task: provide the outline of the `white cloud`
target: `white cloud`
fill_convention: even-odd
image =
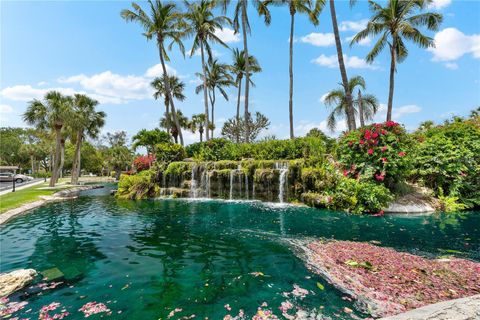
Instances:
[[[454,70],[458,69],[458,65],[456,63],[448,62],[449,63],[445,63],[444,66],[449,69]]]
[[[9,105],[4,104],[0,104],[0,114],[8,114],[13,112],[13,107],[12,107]]]
[[[216,29],[214,33],[219,38],[224,42],[227,43],[233,43],[240,42],[240,37],[238,33],[236,35],[234,30],[229,28],[224,28],[222,29]]]
[[[322,103],[326,102],[325,101],[325,99],[329,93],[327,93],[323,94],[319,99],[319,102]]]
[[[358,42],[357,44],[363,46],[367,46],[371,44],[371,40],[373,40],[369,37],[367,37],[363,39]],[[352,37],[347,37],[345,40],[349,43],[353,40],[354,36],[350,36]]]
[[[351,31],[358,32],[362,30],[366,27],[368,23],[368,19],[361,19],[363,20],[353,21],[342,21],[339,26],[339,30],[342,31]]]
[[[300,38],[300,42],[307,43],[308,43],[315,46],[330,46],[335,44],[335,40],[334,35],[333,33],[311,33],[307,35]]]
[[[369,64],[363,59],[356,56],[350,56],[344,55],[345,64],[347,68],[362,69],[368,69],[375,70],[379,68],[375,65]],[[338,68],[338,59],[337,55],[327,56],[323,54],[315,59],[311,60],[311,62],[316,64],[322,66],[330,68]]]
[[[34,88],[30,85],[14,85],[16,86],[7,87],[3,89],[0,93],[1,96],[7,99],[15,101],[30,101],[33,99],[42,99],[46,92],[54,90],[66,95],[71,95],[77,92],[77,91],[71,88],[64,88],[60,87],[56,88],[44,88],[40,89],[38,88]]]
[[[412,105],[406,105],[398,107],[393,106],[392,115],[392,119],[395,121],[399,121],[404,115],[416,113],[420,112],[422,109],[418,106],[414,104],[410,104]],[[386,117],[387,111],[387,104],[381,103],[377,112],[374,118],[374,122],[384,122]]]
[[[211,50],[213,57],[213,58],[217,58],[223,55],[223,54],[219,52],[214,49]],[[200,49],[198,49],[194,52],[194,56],[198,56],[199,57],[201,56],[201,52]],[[204,58],[207,58],[207,54],[205,51],[205,55],[206,57]]]
[[[433,0],[428,6],[428,8],[433,9],[439,10],[448,6],[451,4],[452,0]]]
[[[49,84],[45,81],[41,81],[36,85],[41,86],[43,86]]]
[[[428,49],[433,55],[432,61],[452,61],[457,59],[470,52],[475,58],[480,58],[480,34],[466,35],[457,29],[455,28],[447,28],[440,31],[434,36],[435,48],[430,48]]]
[[[303,136],[307,134],[311,129],[315,128],[319,129],[326,134],[332,136],[337,136],[344,131],[348,130],[347,129],[346,121],[344,119],[340,119],[337,123],[335,130],[331,131],[328,127],[327,120],[325,120],[318,122],[302,121],[297,125],[295,127],[295,132],[296,136]]]
[[[161,64],[159,63],[147,69],[144,76],[149,78],[160,77],[163,75],[163,69]],[[168,76],[169,75],[177,75],[177,70],[167,64],[165,65]]]

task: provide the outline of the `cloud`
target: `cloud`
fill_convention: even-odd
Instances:
[[[358,42],[357,44],[363,46],[367,46],[371,44],[371,40],[373,40],[369,37],[367,37],[363,39]],[[352,37],[347,37],[345,40],[349,43],[353,40],[354,36],[350,36]]]
[[[333,33],[311,33],[307,35],[300,38],[300,42],[307,43],[308,43],[315,46],[330,46],[335,44],[335,40],[334,35]]]
[[[379,68],[375,65],[369,64],[363,59],[356,56],[350,56],[344,55],[345,64],[347,68],[360,69],[368,69],[375,70]],[[315,59],[311,60],[311,62],[316,64],[320,66],[331,68],[338,68],[338,59],[337,55],[327,56],[323,54]]]
[[[147,70],[144,75],[144,76],[149,78],[160,77],[163,75],[163,69],[161,63],[159,63],[147,69]],[[165,65],[168,76],[169,75],[175,75],[175,77],[178,73],[177,70],[167,64]]]
[[[0,91],[0,95],[5,98],[10,100],[17,101],[30,101],[34,99],[42,99],[46,92],[54,90],[66,95],[70,95],[79,92],[71,88],[65,88],[61,87],[53,88],[44,88],[40,89],[38,88],[34,88],[30,85],[14,85],[16,86],[7,87]]]
[[[295,126],[295,132],[296,136],[303,136],[307,134],[311,129],[315,128],[319,129],[326,134],[332,136],[337,136],[347,129],[346,121],[344,119],[340,119],[337,123],[335,130],[333,131],[330,130],[327,125],[327,119],[319,122],[304,121],[300,121],[300,123]]]
[[[434,36],[435,48],[429,48],[428,51],[432,52],[433,56],[432,61],[452,61],[458,59],[464,55],[471,53],[474,58],[480,58],[480,34],[466,35],[457,29],[455,28],[447,28],[440,31]]]
[[[351,31],[358,32],[364,29],[367,25],[369,20],[367,19],[361,19],[363,20],[353,21],[342,21],[339,26],[339,30],[342,31]]]
[[[406,105],[398,107],[393,106],[392,115],[392,119],[395,121],[399,121],[404,115],[416,113],[421,112],[422,109],[418,106],[414,104],[409,104],[411,105]],[[386,117],[387,111],[387,104],[381,103],[377,112],[374,118],[375,123],[376,122],[384,122]]]
[[[458,69],[458,65],[455,63],[448,62],[450,63],[445,63],[444,66],[449,69],[454,70]]]
[[[429,9],[434,9],[439,10],[444,8],[450,5],[452,1],[453,0],[433,0],[428,6]]]
[[[325,99],[329,93],[327,93],[323,94],[319,99],[319,102],[322,103],[326,102],[325,101]]]
[[[227,43],[236,43],[241,41],[240,37],[238,33],[236,34],[234,30],[229,28],[224,28],[222,29],[216,29],[214,33],[214,34],[224,42]]]
[[[213,58],[217,58],[223,55],[223,53],[221,53],[214,49],[211,50],[213,57]],[[201,52],[200,49],[197,49],[196,51],[195,49],[194,56],[198,56],[199,58],[201,56]],[[205,55],[207,59],[207,53],[205,50]]]
[[[4,104],[0,104],[0,114],[8,114],[13,112],[13,107],[12,107],[9,105]]]

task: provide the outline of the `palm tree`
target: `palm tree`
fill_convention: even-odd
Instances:
[[[330,130],[334,131],[339,117],[347,117],[348,113],[347,112],[348,108],[346,91],[353,92],[357,86],[359,88],[359,98],[352,101],[354,108],[354,116],[358,114],[361,120],[361,126],[365,125],[364,120],[371,120],[379,108],[379,103],[376,97],[370,94],[361,95],[360,90],[361,89],[365,90],[366,86],[363,77],[359,76],[355,76],[349,80],[347,91],[343,87],[330,91],[324,99],[324,103],[329,107],[334,106],[333,110],[327,118],[327,125]]]
[[[419,31],[418,27],[426,26],[428,30],[437,30],[443,19],[442,15],[438,13],[416,13],[420,10],[425,9],[429,2],[425,0],[389,0],[384,7],[373,1],[369,0],[370,8],[373,14],[365,29],[361,31],[352,39],[351,44],[356,43],[367,37],[381,35],[377,42],[365,58],[371,64],[388,43],[390,50],[391,59],[390,70],[390,79],[387,118],[386,120],[390,121],[392,117],[394,86],[394,75],[396,71],[396,64],[402,62],[406,59],[408,52],[404,40],[410,40],[422,48],[434,47],[434,42],[432,38],[426,36]]]
[[[166,114],[166,112],[162,118],[160,118],[160,124],[159,122],[160,127],[165,128],[170,127],[171,129],[170,133],[171,135],[174,139],[175,143],[178,143],[179,133],[176,126],[172,126],[173,122],[177,120],[181,128],[189,129],[188,128],[188,119],[183,114],[180,110],[177,110],[175,116],[175,120],[173,119],[174,117],[172,113]]]
[[[98,104],[98,101],[94,100],[83,94],[75,94],[73,100],[73,114],[74,120],[72,124],[72,128],[75,133],[75,151],[72,164],[72,171],[71,184],[78,184],[81,168],[80,161],[81,163],[81,151],[82,143],[87,136],[93,139],[97,138],[100,132],[100,129],[104,126],[106,114],[102,111],[96,111],[95,108]]]
[[[240,29],[240,21],[241,19],[241,24],[243,40],[243,48],[245,64],[245,101],[244,116],[246,120],[249,116],[249,100],[250,70],[250,57],[248,49],[247,34],[251,31],[247,13],[248,9],[248,2],[252,3],[261,17],[263,15],[265,24],[269,25],[271,21],[271,16],[268,7],[268,2],[259,0],[237,0],[234,11],[233,27],[236,33],[238,33]],[[224,12],[226,12],[228,6],[231,0],[221,0]],[[245,131],[245,140],[248,144],[250,135],[248,126]],[[250,124],[246,122],[247,126]]]
[[[343,54],[342,46],[339,33],[335,7],[334,0],[329,0],[331,17],[332,21],[337,52],[338,62],[342,80],[342,85],[344,89],[346,101],[346,115],[348,127],[349,130],[356,130],[355,113],[353,105],[352,93],[348,89],[348,78],[345,65]],[[351,0],[351,5],[354,1]]]
[[[149,40],[155,37],[156,39],[159,52],[159,56],[162,67],[163,75],[165,82],[165,92],[171,107],[175,126],[183,146],[183,137],[180,124],[175,117],[176,115],[174,103],[168,81],[168,74],[166,68],[165,61],[170,61],[165,46],[165,41],[171,41],[169,48],[170,50],[173,44],[177,44],[183,55],[184,53],[184,47],[181,39],[183,35],[181,28],[182,15],[177,9],[175,3],[168,3],[164,4],[159,0],[149,0],[150,12],[150,17],[137,3],[132,3],[133,10],[125,9],[121,11],[121,16],[127,21],[133,21],[139,23],[146,31],[142,34]]]
[[[207,79],[206,79],[208,90],[208,94],[211,106],[211,118],[210,122],[215,124],[214,114],[214,110],[216,98],[216,93],[215,95],[217,89],[227,102],[228,100],[228,95],[224,89],[234,84],[233,79],[229,72],[229,66],[223,63],[219,63],[217,59],[215,59],[208,63],[207,72]],[[196,94],[204,90],[204,85],[198,85],[195,90]],[[199,73],[195,74],[203,81],[203,74]],[[212,128],[211,133],[211,139],[214,133]]]
[[[290,134],[290,138],[294,139],[293,114],[293,51],[294,33],[295,17],[296,13],[300,13],[308,15],[310,22],[316,27],[319,23],[318,17],[322,10],[325,4],[325,0],[266,0],[266,4],[281,5],[286,5],[288,6],[291,18],[290,25],[289,52],[289,77],[290,81],[289,86],[289,112]]]
[[[194,38],[190,55],[193,56],[196,51],[200,49],[202,67],[203,79],[204,102],[205,108],[204,112],[206,116],[204,126],[205,126],[206,140],[209,141],[209,118],[208,97],[207,70],[205,60],[205,49],[207,52],[209,60],[212,60],[212,53],[210,43],[217,43],[228,48],[228,46],[219,38],[215,35],[215,31],[219,29],[221,30],[225,24],[229,24],[230,20],[224,16],[215,16],[213,11],[218,2],[210,0],[202,0],[198,2],[192,2],[190,3],[186,1],[187,11],[184,15],[186,22],[186,27],[185,34],[195,37]]]
[[[192,133],[195,133],[198,129],[198,131],[200,135],[200,142],[203,142],[204,125],[205,119],[205,115],[203,114],[194,114],[196,115],[192,115],[192,118],[188,126]]]
[[[27,109],[23,115],[23,120],[30,125],[35,125],[36,128],[41,130],[48,129],[55,131],[55,139],[56,143],[55,148],[54,164],[52,170],[52,176],[49,184],[52,188],[58,180],[58,170],[60,166],[61,154],[61,146],[63,138],[62,131],[66,122],[71,116],[72,107],[71,98],[67,97],[56,91],[51,91],[46,93],[43,101],[35,99],[29,103]]]
[[[158,100],[159,98],[163,97],[166,110],[164,114],[170,115],[169,105],[171,104],[168,97],[172,97],[180,101],[184,101],[186,98],[184,94],[185,84],[184,82],[180,81],[178,77],[174,76],[167,76],[166,80],[163,75],[161,78],[157,77],[151,82],[151,86],[156,90],[153,95],[154,99]],[[178,131],[178,127],[181,126],[179,120],[175,118],[176,116],[176,112],[173,112],[173,122],[171,123],[166,123],[167,127],[165,127],[167,132],[171,132],[171,124],[175,127],[176,132],[180,132],[181,139],[183,139],[181,135],[181,131]],[[165,84],[168,83],[170,91],[170,95],[167,94],[167,89]]]
[[[235,85],[238,89],[237,101],[236,114],[236,120],[238,124],[240,120],[240,108],[241,92],[242,80],[246,73],[246,66],[245,55],[243,49],[241,52],[238,48],[232,49],[233,63],[229,68],[235,77]],[[250,55],[248,60],[250,75],[253,73],[261,72],[262,70],[256,58],[252,55]],[[249,76],[249,81],[250,85],[254,86],[254,83]],[[237,137],[236,141],[239,142],[240,138],[241,137]]]
[[[160,143],[167,143],[171,142],[171,137],[169,133],[161,130],[158,127],[152,130],[142,129],[136,134],[132,138],[132,146],[135,151],[139,147],[145,147],[148,155],[155,154],[156,150],[156,145]]]

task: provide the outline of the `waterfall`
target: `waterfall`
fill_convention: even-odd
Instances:
[[[229,199],[232,200],[233,200],[233,189],[234,179],[234,175],[236,170],[232,169],[230,172],[230,190]]]
[[[191,182],[190,187],[190,197],[193,198],[197,198],[197,186],[195,178],[195,172],[196,166],[194,163],[192,166]]]
[[[245,176],[245,190],[246,198],[248,201],[249,197],[249,192],[248,177],[248,173],[246,173]]]
[[[288,164],[286,163],[275,163],[275,168],[280,171],[279,182],[279,191],[278,198],[281,204],[284,202],[284,197],[286,180],[286,176],[288,172]]]
[[[211,198],[210,185],[210,173],[206,170],[205,169],[206,177],[206,186],[205,191],[206,193],[206,197]]]

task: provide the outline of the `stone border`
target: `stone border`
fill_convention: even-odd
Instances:
[[[24,204],[19,207],[12,209],[0,214],[0,225],[4,224],[13,218],[51,202],[68,200],[69,199],[73,199],[77,197],[79,192],[92,189],[103,188],[103,185],[89,185],[87,186],[80,186],[67,189],[59,191],[55,193],[51,196],[40,196],[41,199],[36,201]]]

